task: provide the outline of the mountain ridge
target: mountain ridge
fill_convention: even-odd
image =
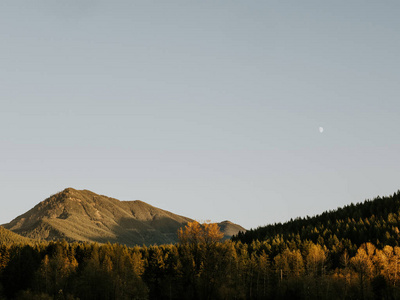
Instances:
[[[256,240],[261,241],[271,241],[275,239],[280,239],[288,241],[298,239],[309,240],[315,243],[323,244],[326,240],[328,245],[349,244],[354,244],[354,249],[367,242],[372,242],[378,246],[383,246],[387,245],[396,246],[400,246],[400,189],[391,196],[378,196],[373,199],[367,199],[363,202],[353,203],[338,208],[334,210],[330,210],[314,216],[301,217],[282,223],[271,224],[248,230],[245,232],[240,232],[231,238],[235,241],[239,241],[249,244]]]
[[[70,242],[77,241],[98,242],[103,243],[108,242],[125,244],[129,246],[147,244],[167,244],[177,242],[177,229],[194,220],[153,206],[140,200],[121,201],[117,199],[97,194],[88,190],[78,190],[71,188],[67,188],[62,191],[49,197],[36,205],[28,211],[2,226],[20,235],[34,239],[51,240],[65,239]],[[228,221],[220,222],[220,227],[226,238],[229,238],[240,231],[246,231],[243,227]]]

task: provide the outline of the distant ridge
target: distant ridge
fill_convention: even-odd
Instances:
[[[77,241],[122,243],[129,246],[138,245],[165,244],[177,242],[177,230],[188,222],[193,220],[150,205],[142,201],[122,201],[105,196],[99,195],[87,190],[76,190],[72,188],[68,188],[54,195],[41,202],[32,209],[3,226],[13,232],[32,239],[53,240],[65,239],[70,242]],[[245,231],[244,227],[225,221],[220,224],[221,231],[225,233],[225,238],[229,238],[240,231]]]

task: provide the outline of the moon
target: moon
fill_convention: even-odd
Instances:
[[[322,133],[323,133],[324,129],[323,127],[319,127],[319,132]]]

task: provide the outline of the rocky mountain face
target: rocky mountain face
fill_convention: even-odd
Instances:
[[[112,198],[96,194],[87,190],[77,190],[69,188],[48,198],[24,214],[18,217],[3,227],[18,234],[32,239],[53,240],[64,239],[69,242],[78,241],[97,242],[104,243],[108,242],[125,244],[129,246],[173,243],[177,242],[177,230],[188,222],[193,220],[150,205],[141,201],[122,201]],[[225,221],[218,224],[226,238],[245,230],[242,226]]]

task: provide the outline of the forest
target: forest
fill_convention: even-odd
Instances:
[[[313,217],[300,218],[286,223],[271,225],[239,234],[231,240],[222,241],[222,235],[217,224],[191,222],[178,231],[179,244],[128,247],[120,244],[68,243],[64,241],[4,243],[0,244],[0,299],[198,299],[400,299],[400,251],[399,238],[400,214],[400,191],[392,196],[368,200],[363,203],[352,205]]]

